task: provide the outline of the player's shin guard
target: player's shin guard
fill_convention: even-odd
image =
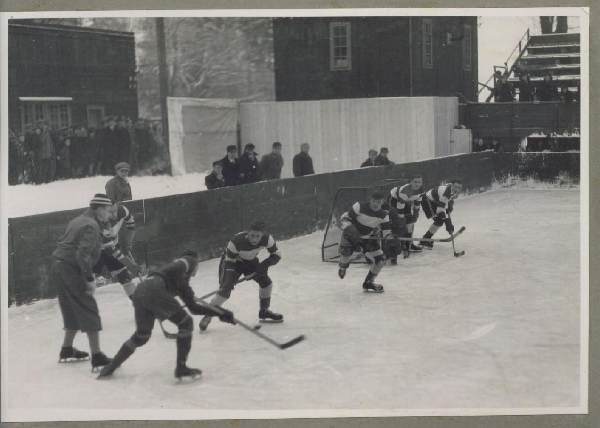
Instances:
[[[178,336],[176,341],[177,347],[177,367],[181,367],[186,365],[187,360],[191,347],[192,340],[191,336]]]

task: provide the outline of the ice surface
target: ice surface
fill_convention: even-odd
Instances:
[[[86,207],[94,193],[105,193],[105,184],[112,177],[106,176],[97,176],[85,178],[62,180],[50,183],[37,185],[31,184],[24,184],[7,187],[7,199],[10,203],[6,207],[6,216],[10,218]],[[206,190],[204,179],[206,174],[194,173],[176,176],[130,176],[130,182],[134,199],[144,199],[182,193],[188,193]],[[71,195],[78,195],[78,197],[71,197]]]
[[[370,295],[362,293],[361,285],[367,265],[351,265],[345,280],[338,279],[335,264],[320,262],[321,232],[282,242],[283,261],[269,270],[274,282],[272,309],[286,315],[284,324],[263,326],[261,331],[282,342],[302,333],[307,340],[282,352],[240,328],[214,321],[207,332],[198,334],[197,324],[188,365],[203,369],[203,378],[190,385],[177,385],[173,376],[176,343],[163,337],[157,324],[152,339],[122,366],[109,381],[97,381],[90,371],[89,363],[56,364],[63,332],[56,299],[9,309],[7,362],[3,397],[9,419],[31,419],[57,411],[57,419],[68,419],[76,410],[83,420],[102,410],[181,409],[201,411],[195,417],[210,417],[212,411],[222,409],[255,410],[299,409],[341,409],[526,408],[571,407],[579,406],[580,312],[579,189],[558,190],[500,189],[457,200],[453,215],[455,223],[468,228],[456,241],[457,248],[466,250],[465,257],[453,258],[450,244],[437,244],[434,250],[412,256],[395,267],[386,266],[378,279],[385,287],[384,294]],[[102,349],[111,356],[134,331],[132,307],[119,285],[98,288],[97,297],[103,319]],[[239,284],[226,305],[242,320],[255,323],[258,309],[258,286],[251,282]],[[217,287],[217,259],[203,262],[193,285],[199,295]],[[87,351],[86,337],[78,334],[75,345]],[[422,234],[429,224],[421,217],[415,233]]]

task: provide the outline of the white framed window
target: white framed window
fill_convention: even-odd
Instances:
[[[464,36],[462,42],[463,70],[468,71],[472,70],[472,30],[470,25],[464,25]]]
[[[332,71],[343,70],[351,70],[351,27],[349,22],[332,22],[330,25],[330,68]]]
[[[422,49],[423,47],[422,58],[423,68],[427,68],[429,69],[433,68],[433,20],[425,17],[422,21]]]
[[[71,103],[50,98],[45,99],[41,97],[27,99],[21,98],[21,129],[23,133],[27,128],[34,125],[39,121],[47,121],[51,128],[58,129],[69,127],[72,123],[71,118]]]

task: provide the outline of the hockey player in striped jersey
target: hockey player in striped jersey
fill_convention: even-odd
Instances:
[[[351,257],[355,251],[361,252],[371,263],[369,271],[362,285],[364,291],[380,293],[384,291],[383,286],[373,282],[385,263],[385,257],[379,243],[379,238],[382,231],[389,229],[396,236],[403,236],[405,219],[401,219],[394,210],[389,211],[382,208],[385,201],[385,194],[376,190],[370,197],[369,202],[355,202],[350,209],[341,216],[342,235],[339,247],[340,253],[340,258],[338,274],[340,278],[344,279]]]
[[[410,182],[402,186],[394,187],[390,192],[390,207],[396,209],[400,218],[404,218],[406,222],[406,232],[405,237],[412,237],[415,224],[419,216],[421,205],[421,200],[423,189],[423,178],[419,175],[415,175],[411,177]],[[410,251],[417,252],[423,249],[414,243],[404,242],[402,247],[406,258]],[[397,264],[397,255],[393,250],[390,258],[392,264]]]
[[[433,219],[433,223],[428,230],[422,237],[429,240],[443,224],[449,234],[454,234],[454,227],[449,215],[453,210],[454,201],[462,189],[462,184],[460,180],[454,179],[445,184],[435,187],[427,191],[422,198],[422,205],[424,213],[428,219]],[[429,241],[421,241],[420,244],[429,248],[433,248],[433,242]]]
[[[102,249],[99,261],[95,266],[94,272],[99,275],[105,267],[110,273],[112,277],[117,279],[122,285],[125,292],[129,297],[132,295],[139,280],[136,276],[140,273],[140,268],[135,262],[131,253],[131,249],[135,232],[135,221],[133,216],[127,207],[116,202],[111,208],[111,216],[109,221],[102,224]]]
[[[220,289],[212,300],[211,305],[220,306],[228,300],[235,285],[241,275],[253,275],[252,279],[259,284],[259,322],[283,322],[283,316],[270,310],[271,295],[273,284],[271,279],[268,275],[268,268],[281,261],[281,254],[272,236],[266,232],[264,222],[255,222],[248,230],[236,234],[229,242],[219,264],[219,277]],[[211,316],[206,315],[201,321],[199,325],[201,331],[206,330],[211,320]],[[270,255],[259,263],[258,256],[263,249],[267,250]]]

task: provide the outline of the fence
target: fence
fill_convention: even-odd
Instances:
[[[136,216],[137,228],[134,256],[154,266],[167,261],[186,248],[196,249],[203,260],[219,256],[232,235],[245,228],[252,222],[259,219],[266,221],[275,239],[285,239],[309,233],[323,227],[328,217],[333,197],[339,187],[366,186],[387,179],[405,178],[417,172],[422,175],[426,186],[432,186],[449,177],[462,177],[466,192],[477,192],[490,186],[494,179],[510,174],[550,181],[565,171],[574,179],[579,178],[579,153],[551,153],[501,154],[485,152],[440,158],[385,167],[367,168],[264,182],[241,186],[134,201],[126,204]],[[81,209],[60,212],[9,219],[9,305],[26,303],[37,299],[54,297],[56,293],[47,282],[52,252],[68,221],[79,214]]]

